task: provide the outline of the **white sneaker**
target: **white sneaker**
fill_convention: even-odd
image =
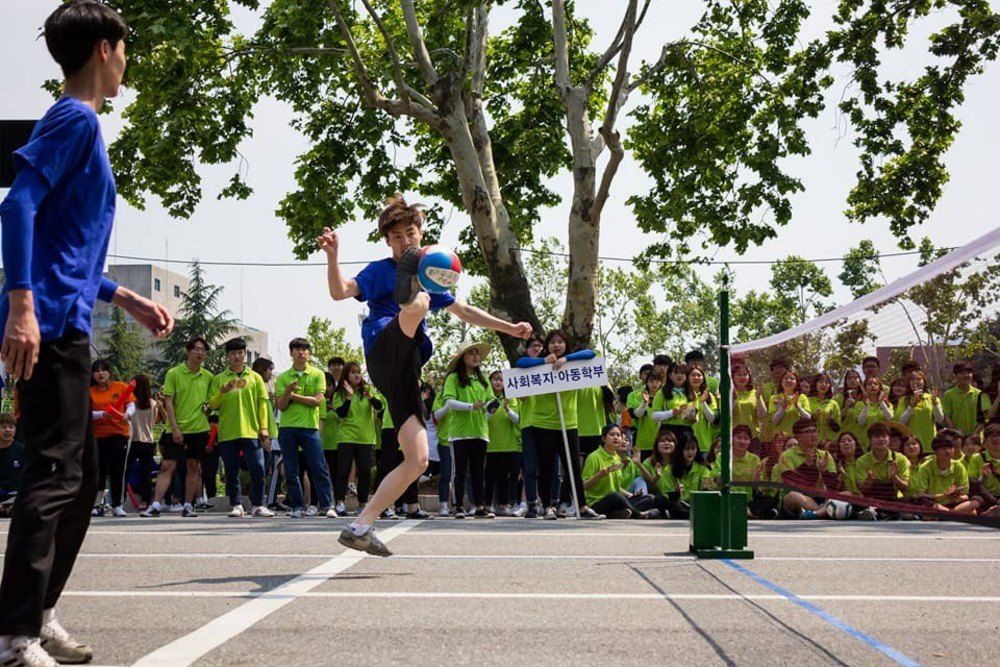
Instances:
[[[340,516],[336,510],[335,508],[331,508],[327,510],[325,514],[326,518],[340,518]]]
[[[238,506],[233,506],[231,510],[228,514],[228,516],[233,518],[237,518],[244,517],[245,513],[242,505],[236,505]]]
[[[254,517],[271,518],[275,516],[274,512],[265,506],[258,506],[253,508],[252,512],[252,516]]]
[[[442,517],[448,517],[451,515],[448,506],[444,504],[439,508],[438,515]]]
[[[347,514],[346,505],[342,502],[336,504],[335,509],[338,514],[343,516]]]
[[[181,513],[184,509],[184,504],[180,503],[176,503],[168,508],[168,512],[173,513]]]
[[[318,514],[318,508],[314,505],[309,505],[305,511],[305,517],[316,517]]]
[[[59,663],[54,660],[42,647],[39,638],[22,636],[16,636],[11,640],[10,648],[0,654],[0,663],[6,667],[58,667]]]
[[[563,518],[576,516],[576,509],[567,503],[564,503],[559,505],[558,512],[558,517]]]
[[[126,517],[128,516],[124,509],[120,506],[115,506],[112,511],[112,515],[115,517]]]
[[[514,517],[523,518],[527,512],[527,508],[526,504],[522,503],[521,505],[516,507],[517,508],[512,508],[510,515]]]
[[[78,664],[90,662],[93,658],[93,651],[91,647],[74,639],[61,625],[54,615],[49,621],[43,624],[40,634],[40,643],[43,650],[53,659],[62,664]]]
[[[303,510],[300,508],[293,508],[288,515],[290,519],[291,518],[296,519],[301,519],[303,516]]]

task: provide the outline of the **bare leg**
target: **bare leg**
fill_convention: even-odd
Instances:
[[[201,492],[202,486],[202,475],[201,462],[197,460],[188,459],[186,463],[187,467],[187,475],[185,481],[185,494],[184,503],[189,502],[193,504]]]
[[[403,462],[393,469],[384,479],[357,519],[355,523],[362,526],[372,525],[382,512],[394,503],[396,498],[402,495],[406,488],[422,474],[428,465],[428,445],[426,429],[416,416],[410,416],[399,430],[398,434],[399,444],[404,456]]]
[[[161,468],[157,478],[153,499],[153,502],[162,503],[168,489],[171,483],[176,466],[176,461],[170,460],[164,460],[161,464]]]
[[[425,292],[419,292],[411,303],[402,306],[398,318],[401,331],[409,338],[413,338],[422,321],[423,321],[429,310],[430,302],[430,296]]]

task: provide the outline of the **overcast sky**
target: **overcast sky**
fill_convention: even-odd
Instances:
[[[114,254],[182,261],[169,267],[186,273],[188,261],[280,262],[294,260],[284,224],[274,213],[281,198],[294,188],[294,158],[308,148],[305,140],[289,127],[290,109],[274,101],[263,101],[255,111],[253,139],[240,146],[255,193],[248,201],[217,201],[214,196],[230,178],[232,167],[203,169],[205,199],[190,220],[173,220],[151,199],[146,211],[137,211],[120,200],[109,263],[137,263]],[[721,250],[715,259],[775,260],[792,253],[810,258],[839,256],[862,238],[871,238],[883,253],[897,249],[886,224],[870,223],[863,226],[848,223],[841,212],[857,166],[856,152],[848,137],[839,141],[834,110],[829,110],[808,127],[814,154],[794,166],[806,185],[806,193],[795,198],[793,223],[780,231],[780,237],[737,258],[731,250]],[[311,315],[325,317],[346,328],[353,343],[360,344],[358,318],[363,306],[355,302],[333,303],[326,294],[324,267],[303,264],[292,268],[206,266],[207,280],[226,287],[221,304],[246,323],[269,332],[271,353],[279,368],[289,364],[286,341],[304,332]],[[996,226],[996,157],[1000,152],[1000,128],[996,122],[1000,74],[995,66],[971,85],[960,116],[964,129],[947,157],[952,178],[932,219],[917,232],[942,245],[961,245]],[[4,0],[0,36],[6,55],[0,63],[0,119],[36,119],[53,102],[39,84],[60,74],[37,35],[46,16],[59,4],[58,0]],[[633,257],[653,239],[637,230],[624,200],[647,188],[648,180],[626,156],[604,215],[604,233],[599,247],[602,256]],[[655,59],[663,42],[683,36],[698,17],[701,3],[694,0],[655,0],[637,41],[632,62]],[[342,226],[342,259],[369,260],[384,256],[385,248],[365,241],[373,221],[353,220]],[[604,49],[620,22],[621,4],[597,0],[578,0],[577,5],[596,27],[598,48]],[[566,242],[568,203],[543,211],[539,236],[555,236]],[[739,289],[766,287],[768,270],[765,266],[734,266]],[[921,63],[922,48],[886,58],[888,73],[912,73]],[[890,280],[914,269],[915,257],[885,259],[883,263]],[[456,210],[443,234],[443,243],[455,243],[460,229],[469,222],[463,212]],[[108,144],[122,127],[119,117],[112,115],[101,118]],[[572,191],[571,178],[563,173],[551,184],[568,202]],[[248,33],[257,26],[253,14],[237,13],[237,24]],[[808,25],[811,35],[826,29],[826,17],[818,14]],[[924,38],[943,18],[937,17],[914,31],[917,38]],[[495,33],[511,18],[500,13],[492,19]],[[841,267],[835,263],[822,265],[834,279]],[[836,295],[839,303],[850,298],[842,288]],[[839,95],[844,86],[842,77],[833,91]],[[322,262],[318,253],[309,261]]]

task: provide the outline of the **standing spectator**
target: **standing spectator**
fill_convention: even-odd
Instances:
[[[689,402],[689,368],[683,364],[672,364],[667,371],[666,379],[661,390],[655,397],[650,409],[655,413],[670,413],[663,416],[663,427],[674,433],[676,442],[682,442],[689,434],[693,434],[691,423],[686,417],[691,413],[691,406]]]
[[[988,396],[972,385],[973,377],[973,367],[966,362],[956,362],[953,368],[955,380],[955,385],[944,392],[941,398],[941,403],[945,426],[954,428],[966,435],[977,433],[982,426],[985,416],[989,414],[990,406]]]
[[[323,371],[310,365],[311,347],[308,340],[298,337],[288,342],[293,364],[292,368],[277,377],[275,391],[277,407],[281,412],[279,436],[283,456],[289,500],[293,518],[302,517],[305,504],[299,474],[299,450],[303,452],[311,483],[316,492],[319,508],[313,505],[306,509],[308,515],[313,516],[321,512],[329,518],[336,518],[338,513],[334,512],[330,474],[324,458],[319,429],[320,411],[326,390],[326,377]]]
[[[134,464],[138,464],[139,486],[138,491],[144,510],[152,500],[152,488],[151,479],[155,464],[155,453],[156,447],[153,435],[153,425],[161,419],[161,408],[159,402],[152,398],[149,376],[141,374],[135,377],[135,410],[131,418],[132,439],[128,464],[128,470]]]
[[[944,422],[944,416],[937,393],[928,391],[926,384],[926,378],[923,372],[918,369],[910,373],[908,380],[908,394],[896,404],[895,414],[896,419],[903,424],[908,426],[920,442],[924,453],[930,453],[932,449],[932,443],[937,434],[937,424]]]
[[[337,475],[334,491],[336,505],[334,514],[346,514],[345,500],[351,467],[355,466],[357,485],[357,495],[360,515],[369,498],[372,467],[374,463],[374,451],[378,436],[376,427],[377,415],[385,406],[364,378],[358,362],[348,361],[345,366],[333,397],[333,403],[339,422],[338,430]]]
[[[336,356],[329,359],[327,363],[327,371],[332,377],[332,382],[327,382],[327,386],[334,386],[339,382],[341,374],[345,365],[345,361],[341,356]]]
[[[280,444],[278,438],[278,430],[275,418],[273,371],[274,365],[271,360],[263,357],[258,357],[252,364],[251,369],[259,375],[264,383],[268,398],[268,429],[270,449],[265,452],[265,505],[273,512],[277,507],[277,495],[279,488],[281,465],[282,461]]]
[[[231,506],[230,517],[244,517],[240,476],[240,457],[241,453],[250,474],[252,516],[269,518],[275,515],[264,503],[264,450],[269,448],[270,435],[268,425],[269,402],[263,378],[246,366],[246,342],[239,337],[226,342],[225,349],[228,367],[213,378],[209,391],[209,407],[219,414],[218,448],[225,467],[226,490]]]
[[[437,440],[440,464],[440,474],[438,490],[439,500],[439,516],[446,517],[450,516],[449,504],[451,500],[451,488],[453,476],[453,458],[452,449],[448,440],[448,425],[449,417],[444,395],[442,391],[436,393],[432,406],[432,417],[436,425],[435,431]],[[529,502],[529,513],[532,506]]]
[[[825,373],[819,373],[813,378],[812,391],[809,397],[809,411],[818,424],[820,441],[832,444],[839,436],[841,429],[842,418],[839,404],[833,398],[831,377]]]
[[[647,374],[644,391],[639,392],[634,399],[630,396],[629,401],[635,404],[627,408],[632,416],[632,423],[636,429],[635,446],[640,453],[640,457],[644,460],[652,455],[657,434],[660,429],[660,423],[653,419],[652,406],[663,386],[665,378],[657,371],[653,371]]]
[[[769,421],[774,426],[775,430],[786,434],[792,431],[792,426],[798,421],[803,419],[807,420],[811,419],[807,397],[797,393],[798,385],[798,377],[794,371],[786,371],[781,380],[779,389],[771,396],[768,406]]]
[[[511,516],[516,512],[518,475],[521,465],[521,437],[519,425],[520,418],[518,413],[519,401],[515,398],[505,398],[502,371],[496,370],[489,376],[495,398],[487,405],[489,438],[487,449],[485,499],[489,505],[495,503],[496,511],[503,516]]]
[[[535,441],[535,429],[533,417],[533,408],[535,401],[533,395],[521,398],[519,411],[522,440],[522,468],[526,506],[525,518],[538,518],[539,514],[538,499],[539,470],[537,449]],[[525,356],[532,358],[538,358],[542,353],[545,346],[544,341],[539,335],[531,335],[526,343]],[[551,480],[546,480],[546,484],[550,484],[550,494],[552,484]],[[442,454],[442,468],[444,460],[444,454]],[[443,406],[443,397],[439,395]]]
[[[15,497],[20,487],[25,463],[24,457],[25,451],[23,444],[15,440],[17,421],[12,413],[1,413],[0,418],[0,503],[4,503]]]
[[[329,372],[326,377],[327,387],[324,393],[323,412],[320,428],[320,434],[323,454],[332,483],[336,483],[337,475],[337,460],[339,419],[333,405],[333,397],[340,378],[336,378]],[[341,372],[344,365],[340,365]]]
[[[476,518],[494,518],[494,514],[488,510],[485,495],[486,457],[489,432],[485,405],[494,398],[492,390],[481,369],[482,359],[489,354],[491,346],[479,343],[467,345],[459,349],[449,363],[443,391],[445,406],[449,412],[449,440],[455,456],[454,478],[455,500],[455,519],[465,519],[464,502],[465,485],[468,479]]]
[[[213,376],[203,365],[208,349],[208,343],[203,337],[197,336],[186,342],[187,361],[167,370],[163,389],[164,407],[168,421],[169,429],[160,440],[161,468],[157,478],[153,502],[145,512],[139,514],[143,517],[158,517],[163,509],[161,504],[173,477],[178,461],[184,461],[186,465],[186,476],[182,517],[197,517],[193,504],[199,494],[202,483],[201,464],[209,438],[210,427],[207,416],[208,390]]]
[[[889,388],[881,378],[881,373],[880,362],[877,357],[871,356],[867,356],[862,359],[862,371],[864,375],[864,380],[865,385],[870,379],[877,379],[885,393],[889,394]]]
[[[90,393],[93,413],[94,431],[98,449],[98,492],[103,499],[94,510],[94,516],[104,516],[103,493],[110,476],[110,497],[113,517],[127,517],[123,507],[125,467],[130,434],[129,421],[135,410],[134,400],[127,400],[124,412],[119,412],[116,406],[129,390],[125,383],[112,380],[110,364],[105,360],[98,359],[92,365]]]
[[[0,295],[0,331],[4,331],[0,359],[18,380],[19,407],[27,460],[8,531],[0,593],[0,664],[53,664],[55,660],[76,663],[92,660],[92,648],[73,639],[56,619],[55,610],[87,532],[96,486],[96,456],[89,402],[91,316],[96,299],[116,304],[159,338],[170,333],[174,321],[166,309],[101,276],[114,220],[116,197],[114,179],[97,116],[108,98],[117,97],[124,73],[126,24],[114,10],[99,2],[62,3],[44,22],[45,43],[65,76],[60,98],[35,126],[29,141],[12,155],[18,174],[0,209],[5,280]]]

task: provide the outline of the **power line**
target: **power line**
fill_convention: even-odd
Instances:
[[[326,266],[326,262],[262,262],[197,260],[201,266],[285,267],[303,267]],[[711,260],[649,259],[650,264],[685,264],[708,265],[771,265],[780,263],[787,260]],[[111,253],[107,256],[120,259],[168,264],[191,264],[192,260],[160,258]],[[877,254],[872,257],[877,259],[907,256],[919,254],[920,250]],[[569,253],[525,248],[521,248],[522,252],[564,257],[569,257]],[[844,257],[807,258],[803,261],[815,263],[844,262]],[[599,261],[634,263],[634,258],[607,256],[598,256]],[[364,265],[374,260],[339,261],[340,265]],[[955,248],[946,248],[949,252]]]

